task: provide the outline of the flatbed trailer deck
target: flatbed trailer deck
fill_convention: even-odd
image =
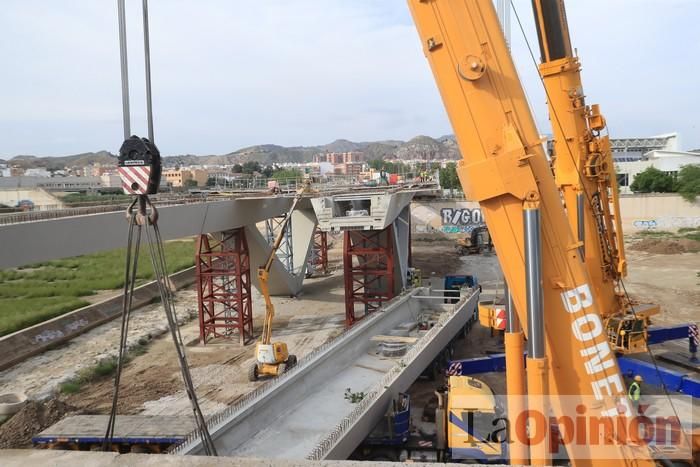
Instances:
[[[157,416],[135,415],[121,415],[116,417],[113,442],[114,450],[121,452],[163,452],[173,446],[180,444],[195,427],[192,417],[186,416]],[[67,417],[48,428],[32,438],[33,444],[38,448],[82,450],[93,450],[101,448],[109,417],[105,415],[78,415]]]

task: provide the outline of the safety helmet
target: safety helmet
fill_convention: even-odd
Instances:
[[[634,377],[634,381],[639,383],[643,382],[643,379],[641,375],[637,375]]]

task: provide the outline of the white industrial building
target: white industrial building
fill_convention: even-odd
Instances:
[[[679,150],[679,138],[677,133],[642,138],[624,138],[611,140],[614,161],[621,193],[631,193],[630,186],[635,176],[649,167],[653,167],[664,172],[674,175],[685,165],[700,164],[700,152],[687,152]]]

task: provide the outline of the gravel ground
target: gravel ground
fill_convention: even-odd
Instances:
[[[31,358],[7,370],[0,372],[0,393],[9,392],[23,392],[31,399],[47,399],[64,382],[75,376],[80,370],[94,365],[103,359],[117,354],[121,322],[117,319],[100,326],[71,340],[69,343]],[[167,331],[167,321],[159,302],[136,310],[134,310],[130,322],[128,345],[133,346],[141,339],[149,339],[160,335]],[[175,304],[180,322],[186,322],[196,315],[196,294],[194,289],[180,291],[176,295]]]

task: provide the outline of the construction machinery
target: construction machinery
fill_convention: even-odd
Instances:
[[[561,193],[571,228],[580,243],[579,251],[591,279],[591,290],[601,307],[601,312],[612,347],[616,352],[629,353],[645,351],[649,318],[660,312],[657,305],[633,303],[626,294],[621,282],[627,272],[617,183],[609,138],[607,134],[606,121],[597,104],[587,105],[581,79],[581,62],[572,49],[564,0],[533,0],[532,5],[538,35],[540,55],[539,73],[545,89],[553,135],[553,147],[551,163],[555,181]]]
[[[462,155],[457,172],[467,198],[479,202],[494,243],[512,300],[512,306],[508,306],[505,333],[508,405],[508,418],[517,421],[525,408],[530,412],[551,413],[556,417],[566,416],[562,401],[565,396],[570,407],[588,407],[597,416],[605,417],[614,427],[632,409],[626,397],[625,383],[604,328],[603,319],[612,309],[599,297],[600,278],[592,275],[582,256],[582,244],[572,232],[567,212],[564,205],[513,61],[491,0],[408,0],[425,54],[433,72]],[[574,466],[630,465],[639,466],[654,465],[651,451],[643,444],[625,442],[617,432],[604,435],[605,449],[591,443],[570,443],[565,447]],[[551,456],[548,441],[518,445],[510,450],[510,463],[550,464]],[[535,1],[563,17],[560,1]],[[547,31],[561,29],[561,22],[552,24],[550,16],[540,33],[548,40]],[[523,364],[523,334],[527,335],[527,373]],[[526,420],[515,424],[515,430],[527,431]],[[595,122],[599,115],[592,110],[591,119]],[[616,268],[622,270],[625,264],[617,262]]]
[[[412,408],[410,396],[402,394],[394,401],[382,420],[351,457],[359,460],[382,461],[380,460],[427,462],[474,461],[479,462],[503,462],[506,452],[506,442],[493,440],[492,432],[502,429],[503,411],[490,387],[482,381],[470,376],[449,376],[447,387],[435,392],[438,403],[434,406],[428,403],[423,409],[419,428],[412,420],[411,413]]]
[[[455,247],[458,255],[462,256],[464,255],[481,254],[493,251],[493,245],[487,226],[479,226],[474,228],[470,231],[468,236],[457,239]]]
[[[306,179],[303,187],[296,192],[291,206],[279,228],[279,231],[272,245],[266,263],[258,268],[257,275],[259,282],[260,291],[264,299],[266,308],[265,317],[260,341],[256,343],[255,354],[256,360],[248,370],[248,380],[255,381],[262,377],[280,376],[289,368],[293,367],[297,361],[297,357],[289,353],[287,344],[280,341],[272,343],[272,327],[275,311],[269,292],[268,281],[271,267],[282,242],[293,213],[304,193],[311,192],[310,181]]]

